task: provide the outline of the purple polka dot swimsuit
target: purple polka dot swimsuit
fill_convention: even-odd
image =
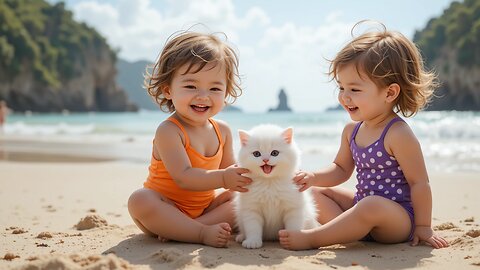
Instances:
[[[412,230],[409,238],[412,238],[414,226],[413,215],[413,208],[411,203],[410,188],[402,171],[395,157],[389,155],[384,146],[384,138],[389,128],[397,121],[404,121],[400,118],[396,117],[387,124],[379,139],[367,147],[361,148],[356,144],[355,139],[357,133],[360,127],[363,122],[357,123],[352,134],[350,141],[350,149],[355,163],[358,181],[356,187],[355,204],[367,196],[376,195],[389,199],[398,203],[406,210],[410,217],[412,224]]]

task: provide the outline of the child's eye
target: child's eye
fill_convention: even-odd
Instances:
[[[191,89],[195,89],[197,88],[193,85],[187,85],[183,87],[186,87],[184,88]]]
[[[278,150],[274,150],[271,152],[271,156],[278,156],[279,155],[279,151]]]
[[[340,86],[337,88],[341,91],[344,91],[344,88]]]
[[[352,92],[359,92],[361,90],[357,89],[351,89]]]
[[[222,89],[218,88],[212,88],[209,90],[214,91],[222,91]]]
[[[261,155],[262,154],[258,151],[255,151],[252,153],[254,157],[260,157]]]

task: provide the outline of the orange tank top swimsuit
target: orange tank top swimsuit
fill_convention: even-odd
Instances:
[[[215,197],[214,190],[206,191],[192,191],[183,189],[178,186],[167,171],[162,161],[154,158],[152,153],[151,163],[149,167],[149,174],[146,182],[144,182],[144,187],[158,192],[167,198],[173,201],[179,210],[192,218],[198,218],[210,204]],[[212,119],[208,119],[213,126],[219,141],[219,147],[215,155],[208,157],[203,156],[190,146],[190,140],[184,128],[178,120],[171,117],[167,120],[177,125],[181,130],[185,139],[185,150],[190,160],[192,167],[208,170],[219,169],[223,154],[223,148],[224,144],[218,124]]]

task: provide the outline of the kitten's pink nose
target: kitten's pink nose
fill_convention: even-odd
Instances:
[[[268,163],[269,161],[269,159],[263,159],[264,164],[265,163]]]

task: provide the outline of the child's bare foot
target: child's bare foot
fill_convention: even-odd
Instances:
[[[219,223],[219,224],[204,226],[200,233],[200,239],[203,244],[214,247],[226,247],[231,235],[231,226],[227,223]]]
[[[284,248],[290,250],[301,250],[312,249],[316,248],[311,244],[312,237],[308,232],[303,230],[299,231],[294,231],[280,230],[278,234],[279,236],[280,245]]]

